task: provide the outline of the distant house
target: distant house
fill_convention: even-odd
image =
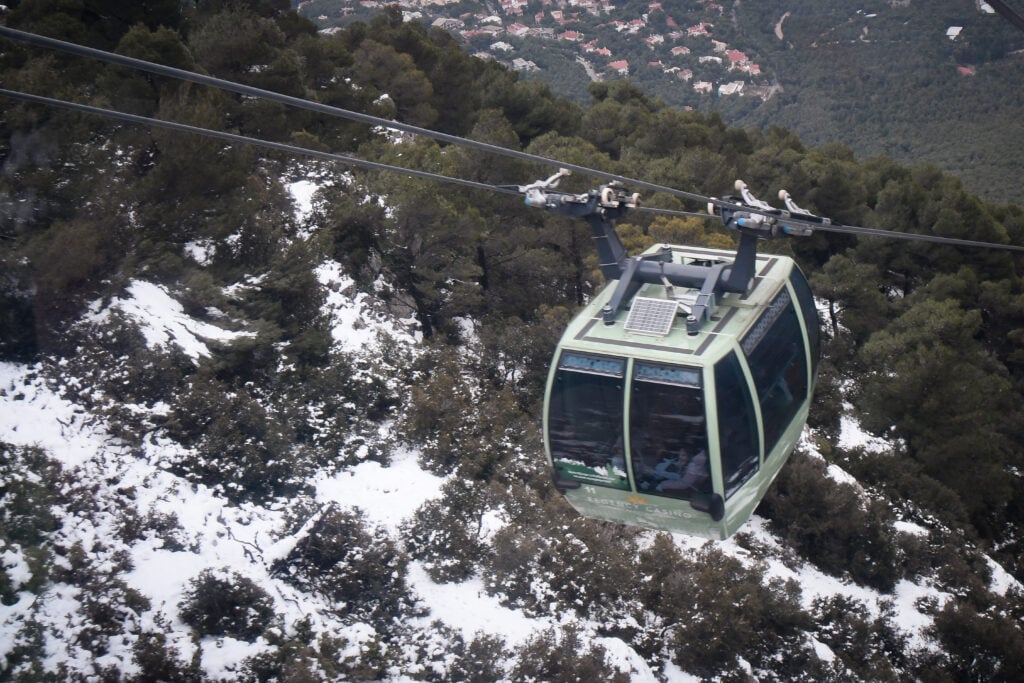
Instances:
[[[723,62],[722,58],[717,56],[700,56],[698,59],[699,63],[704,64],[708,63],[713,62],[720,64]]]
[[[958,26],[950,26],[946,32],[946,37],[954,41],[958,38],[964,27]]]
[[[650,49],[655,49],[656,46],[664,43],[664,36],[659,34],[655,34],[645,37],[644,41]]]
[[[690,54],[690,48],[683,46],[676,46],[671,49],[671,54],[674,56],[681,56]]]
[[[507,28],[508,33],[514,36],[518,37],[522,37],[526,35],[529,31],[529,27],[521,23],[516,23],[510,24]]]
[[[693,78],[693,74],[692,70],[687,68],[683,68],[676,73],[676,77],[681,80],[685,82],[689,81]]]
[[[515,49],[513,46],[503,41],[500,41],[493,43],[489,46],[490,50],[495,51],[509,52]]]
[[[512,67],[514,70],[523,72],[538,71],[539,69],[535,63],[531,61],[520,58],[517,58],[512,60]]]
[[[583,35],[577,31],[569,30],[557,35],[557,39],[560,41],[577,42],[582,41]]]
[[[718,94],[721,96],[725,96],[738,94],[742,94],[745,83],[742,81],[734,81],[729,83],[720,85],[718,89]]]
[[[693,84],[693,88],[695,92],[702,93],[711,93],[713,88],[713,84],[709,82],[705,81],[698,81]]]
[[[617,60],[619,61],[614,61],[609,64],[608,68],[614,71],[620,75],[627,76],[629,75],[629,64],[627,60]]]
[[[499,0],[499,4],[505,14],[515,16],[522,15],[523,9],[526,5],[526,0]]]
[[[700,22],[700,23],[690,27],[687,30],[687,35],[692,37],[695,36],[710,36],[708,29],[712,24],[705,22]]]
[[[431,24],[431,27],[443,29],[447,31],[455,31],[464,27],[464,22],[459,19],[447,17],[441,17],[434,20]]]
[[[712,44],[714,52],[725,52],[729,46],[725,42],[716,40],[712,40]]]
[[[731,49],[726,51],[726,56],[731,64],[741,66],[747,63],[749,60],[746,54],[739,50]]]

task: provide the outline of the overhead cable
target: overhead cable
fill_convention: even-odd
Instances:
[[[63,52],[213,87],[244,95],[266,99],[297,108],[418,135],[447,143],[553,167],[566,168],[572,171],[626,184],[637,188],[666,193],[685,199],[705,203],[709,199],[701,195],[524,152],[391,120],[320,103],[181,69],[175,68],[14,29],[0,26],[0,36]]]
[[[256,138],[214,130],[166,120],[151,118],[108,109],[4,89],[0,88],[0,95],[23,101],[31,102],[105,117],[117,120],[211,137],[234,143],[253,145],[285,152],[294,155],[302,155],[381,171],[394,172],[425,179],[455,184],[476,189],[500,192],[507,194],[518,195],[515,190],[501,188],[496,186],[419,170],[370,161],[355,157],[327,152]]]
[[[267,99],[298,108],[398,130],[456,145],[550,166],[554,166],[656,192],[661,192],[694,201],[735,210],[736,201],[709,197],[573,164],[360,113],[179,69],[0,26],[0,35],[39,46],[226,90],[240,94]],[[188,132],[248,144],[379,170],[397,172],[413,176],[508,194],[519,194],[514,189],[374,162],[352,157],[192,126],[7,90],[0,90],[0,94],[18,99],[105,116],[125,121]],[[786,216],[781,220],[790,225],[829,232],[921,241],[958,246],[980,247],[1024,252],[1024,246],[1011,245],[922,234],[898,232],[803,219],[796,216]],[[664,215],[709,218],[708,214],[643,207],[639,209]],[[742,210],[780,220],[779,211],[744,205]]]

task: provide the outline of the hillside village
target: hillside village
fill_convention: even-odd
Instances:
[[[544,70],[530,56],[539,44],[574,54],[573,60],[584,70],[591,81],[637,76],[658,77],[675,83],[680,92],[695,96],[753,96],[767,99],[779,89],[748,48],[742,49],[717,35],[716,25],[731,21],[723,6],[713,0],[701,0],[692,4],[697,10],[667,11],[661,2],[631,3],[619,8],[609,0],[502,0],[480,4],[483,11],[455,13],[455,9],[465,9],[466,3],[453,0],[404,0],[398,3],[406,20],[417,20],[445,30],[459,38],[476,57],[497,60],[520,72],[533,73]],[[298,4],[299,11],[327,31],[392,3],[379,0],[342,0],[328,5],[326,0],[307,0]]]
[[[778,64],[770,66],[754,35],[748,35],[739,25],[736,8],[714,0],[691,0],[684,2],[629,0],[615,4],[611,0],[355,0],[303,0],[294,6],[302,15],[314,21],[323,32],[332,32],[354,21],[369,21],[386,6],[397,6],[406,21],[415,21],[450,32],[466,50],[479,58],[496,60],[527,76],[541,78],[558,86],[569,97],[586,98],[586,83],[627,78],[672,105],[685,109],[708,109],[719,98],[747,97],[765,102],[784,90]],[[867,44],[876,39],[871,26],[880,14],[867,9],[853,12],[864,23],[854,40]],[[791,11],[773,18],[774,37],[782,44],[790,39],[783,31]],[[949,25],[937,40],[962,41],[962,26]],[[974,11],[987,16],[995,12],[984,0],[974,0]],[[911,0],[891,0],[886,4],[892,10],[908,9]],[[958,76],[973,76],[973,66],[957,65]],[[833,31],[823,42],[846,40]]]

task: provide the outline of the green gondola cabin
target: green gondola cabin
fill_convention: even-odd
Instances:
[[[617,205],[605,189],[596,211],[577,214],[591,222],[608,283],[574,319],[561,337],[549,373],[543,409],[544,442],[555,486],[582,516],[724,540],[745,523],[796,445],[808,416],[819,352],[818,318],[808,281],[790,257],[754,252],[760,226],[747,230],[742,215],[724,217],[742,230],[738,251],[658,244],[637,257],[627,257],[610,223]]]

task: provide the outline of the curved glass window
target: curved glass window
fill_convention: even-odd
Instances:
[[[712,493],[705,414],[700,369],[669,365],[638,362],[634,363],[633,381],[631,385],[630,426],[631,457],[634,478],[638,492],[687,499]]]
[[[812,377],[816,376],[818,362],[820,355],[820,322],[812,291],[805,277],[798,267],[794,266],[790,278],[791,283],[795,292],[807,330],[809,345]]]
[[[551,390],[547,423],[548,441],[557,478],[583,483],[625,489],[629,489],[623,441],[624,382],[626,361],[622,359],[565,351],[561,355]]]
[[[720,454],[726,500],[759,470],[759,448],[756,422],[751,393],[736,353],[731,353],[715,366],[714,372],[716,392]]]
[[[784,288],[774,299],[741,343],[755,384],[763,420],[765,457],[767,457],[798,412],[808,393],[807,360],[803,333],[791,297]]]

